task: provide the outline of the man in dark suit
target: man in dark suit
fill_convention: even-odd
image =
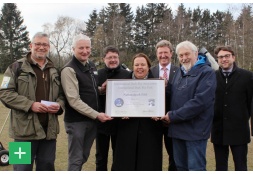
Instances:
[[[98,70],[98,84],[100,91],[99,100],[100,98],[100,110],[101,112],[105,112],[106,104],[106,89],[107,79],[124,79],[129,78],[130,74],[130,72],[122,68],[120,64],[119,51],[118,49],[112,46],[107,46],[104,50],[103,60],[105,65],[104,68]],[[115,118],[111,123],[102,123],[98,122],[98,127],[96,139],[96,171],[107,171],[108,159],[108,154],[110,145],[110,141],[111,141],[112,153],[114,154],[115,145],[116,141],[117,125],[118,119]]]
[[[213,143],[215,155],[216,165],[216,171],[228,171],[228,165],[229,147],[232,153],[236,172],[237,171],[247,171],[247,162],[248,144],[250,141],[250,131],[249,120],[251,112],[252,103],[253,87],[253,73],[249,71],[240,68],[236,66],[235,59],[235,54],[230,46],[220,46],[215,49],[215,54],[217,57],[220,68],[216,72],[217,85],[215,99],[214,116],[211,137],[211,142]]]
[[[156,48],[156,53],[159,64],[155,65],[156,66],[151,67],[151,71],[154,77],[157,78],[162,78],[166,80],[166,83],[170,82],[171,83],[175,73],[177,71],[178,67],[171,64],[171,60],[173,53],[173,47],[171,43],[166,40],[162,40],[157,43]],[[163,131],[164,137],[164,141],[167,152],[169,156],[169,163],[168,170],[172,171],[176,171],[177,170],[175,164],[173,154],[172,139],[168,137],[168,125],[164,125]],[[166,96],[166,113],[168,112],[170,107],[169,104],[169,97]]]

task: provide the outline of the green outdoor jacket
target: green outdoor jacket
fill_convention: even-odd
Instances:
[[[45,138],[49,140],[52,139],[56,139],[57,135],[59,132],[59,128],[58,115],[54,114],[49,114],[48,127],[46,135],[39,121],[37,114],[31,111],[30,109],[32,105],[36,100],[35,93],[37,85],[36,80],[36,75],[26,57],[18,60],[18,62],[22,62],[20,69],[21,69],[20,73],[16,81],[15,75],[15,71],[9,66],[4,74],[4,79],[10,79],[7,84],[3,85],[3,82],[0,89],[0,98],[3,104],[7,107],[11,109],[10,120],[10,127],[9,134],[11,138],[23,140],[36,140]],[[64,99],[60,82],[60,77],[58,72],[56,68],[50,68],[50,84],[49,101],[56,102],[60,104],[62,109],[64,109]],[[30,54],[26,55],[30,57]],[[48,61],[52,61],[49,58]]]

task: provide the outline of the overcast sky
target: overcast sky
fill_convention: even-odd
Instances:
[[[107,3],[102,3],[105,1],[99,1],[95,0],[91,2],[87,3],[79,3],[82,1],[76,0],[72,0],[70,4],[70,2],[65,2],[61,1],[61,3],[54,0],[49,1],[47,0],[42,3],[33,3],[28,1],[22,0],[23,3],[16,2],[19,11],[21,11],[21,15],[24,20],[24,25],[26,25],[28,30],[30,34],[29,33],[30,38],[37,32],[42,30],[42,24],[49,23],[54,24],[59,16],[66,16],[83,21],[87,21],[91,13],[95,8],[98,11],[107,6]],[[192,3],[195,1],[190,1],[188,0],[186,4],[182,1],[186,7],[191,9],[195,8],[199,6],[204,9],[208,9],[212,12],[219,10],[223,11],[228,9],[232,6],[239,6],[239,4],[233,3],[232,5],[225,1],[224,0],[220,1],[210,1],[215,3]],[[145,1],[145,3],[130,3],[133,1],[129,1],[130,4],[134,13],[137,6],[141,6],[143,4],[153,2]],[[179,1],[177,1],[169,0],[173,3],[168,4],[172,9],[173,11],[178,7],[179,3],[174,3]],[[1,2],[0,4],[1,10],[3,5]],[[137,2],[142,2],[141,0]],[[109,1],[112,2],[114,1]]]

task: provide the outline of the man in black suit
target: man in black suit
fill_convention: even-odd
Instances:
[[[250,135],[250,131],[249,120],[251,112],[253,92],[253,73],[238,67],[235,62],[235,54],[233,50],[230,46],[220,46],[215,49],[215,54],[217,57],[220,68],[216,72],[217,85],[215,98],[214,115],[212,130],[211,135],[211,142],[213,143],[215,155],[216,165],[216,171],[228,171],[228,165],[229,147],[232,153],[236,172],[237,171],[247,171],[247,162],[248,144],[251,138]]]
[[[171,64],[171,60],[173,53],[173,47],[171,43],[166,40],[162,40],[157,43],[156,48],[156,53],[159,64],[155,65],[156,66],[151,67],[151,71],[154,77],[157,78],[162,78],[166,80],[166,83],[171,83],[175,73],[177,71],[178,67]],[[163,131],[164,137],[164,141],[167,152],[169,156],[169,163],[168,170],[171,171],[175,171],[177,170],[175,164],[173,154],[172,139],[168,137],[168,125],[164,125]],[[169,100],[169,96],[166,96],[166,113],[168,112],[170,107]]]

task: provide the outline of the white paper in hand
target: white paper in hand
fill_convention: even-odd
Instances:
[[[41,100],[41,103],[47,105],[45,106],[49,106],[53,104],[57,104],[59,103],[49,101]]]

